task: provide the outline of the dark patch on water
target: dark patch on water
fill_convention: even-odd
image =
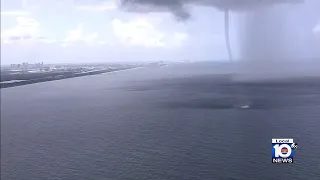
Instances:
[[[304,106],[311,106],[320,103],[319,98],[313,98],[320,93],[320,78],[310,78],[288,79],[274,81],[254,82],[236,82],[232,81],[232,77],[228,75],[204,75],[185,78],[164,79],[155,81],[152,83],[138,82],[134,83],[134,86],[124,88],[129,91],[134,91],[138,92],[149,91],[170,90],[170,100],[164,101],[155,100],[154,103],[160,104],[160,106],[168,108],[206,109],[246,109],[270,109],[299,106],[300,106],[302,101]]]
[[[140,76],[125,73],[120,76],[96,76],[24,86],[1,90],[1,179],[10,180],[19,180],[30,179],[34,180],[53,179],[59,180],[70,179],[82,180],[95,179],[111,179],[154,180],[158,179],[175,180],[256,179],[267,180],[280,179],[319,180],[319,151],[314,151],[320,148],[319,138],[320,101],[318,80],[311,83],[260,83],[234,83],[228,76],[202,75],[194,75],[184,78],[174,76],[170,78],[164,75],[167,71],[163,67],[159,74],[145,70],[137,71]],[[299,145],[293,165],[278,166],[271,163],[271,139],[277,137],[292,137]],[[236,106],[251,105],[248,109],[235,110],[233,106],[234,100],[239,100]],[[147,76],[149,80],[142,79]]]

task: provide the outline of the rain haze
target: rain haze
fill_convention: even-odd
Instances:
[[[320,6],[319,1],[287,0],[267,0],[263,1],[249,0],[172,0],[165,1],[159,0],[123,0],[121,4],[127,10],[131,12],[142,12],[146,13],[155,12],[170,12],[175,16],[177,20],[188,20],[192,15],[189,9],[194,5],[212,7],[219,10],[225,14],[225,42],[229,60],[233,60],[232,48],[235,48],[239,53],[238,59],[244,60],[241,66],[242,77],[248,78],[268,76],[280,77],[286,75],[298,74],[302,76],[308,74],[312,71],[313,75],[318,74],[318,69],[313,67],[319,63],[320,51],[319,32],[317,32],[319,19],[319,13],[318,9]],[[229,30],[230,32],[230,13],[237,17],[237,25],[232,26],[238,33],[230,40]],[[207,17],[208,24],[214,24],[209,15]],[[234,45],[235,38],[238,43]]]

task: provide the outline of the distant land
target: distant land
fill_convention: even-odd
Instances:
[[[26,62],[21,64],[13,64],[1,67],[1,79],[0,88],[6,88],[25,85],[49,81],[59,80],[64,79],[84,76],[93,75],[129,69],[141,67],[160,66],[167,65],[163,62],[141,63],[98,63],[92,64],[88,63],[76,64],[49,64],[47,65],[42,62],[40,63],[30,64]]]

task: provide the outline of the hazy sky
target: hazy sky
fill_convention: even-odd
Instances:
[[[43,61],[45,63],[76,62],[103,62],[116,61],[181,60],[185,59],[204,60],[219,60],[228,58],[224,40],[224,26],[223,13],[211,7],[189,7],[191,18],[184,22],[177,22],[175,17],[170,13],[132,13],[124,12],[118,8],[117,2],[112,0],[1,0],[1,64],[19,63],[24,61],[33,62]],[[239,28],[240,18],[237,13],[231,15],[231,41],[236,57],[239,53]],[[302,27],[313,26],[305,31],[314,32],[315,38],[320,30],[320,14],[314,13],[312,18],[305,21],[301,18],[302,14],[297,13],[296,17]],[[311,5],[306,9],[312,12],[316,9]],[[290,27],[296,29],[296,23]],[[290,20],[295,19],[291,13]]]

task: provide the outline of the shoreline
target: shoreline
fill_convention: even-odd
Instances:
[[[117,72],[135,69],[139,68],[143,68],[141,67],[130,67],[132,68],[116,69],[100,70],[82,73],[77,74],[77,73],[65,76],[57,75],[59,76],[49,76],[42,78],[26,80],[12,80],[16,82],[10,83],[5,83],[1,82],[0,87],[0,89],[8,88],[33,84],[45,82],[55,81],[59,80],[75,78],[79,77],[96,75],[101,74],[109,73],[113,72]]]

